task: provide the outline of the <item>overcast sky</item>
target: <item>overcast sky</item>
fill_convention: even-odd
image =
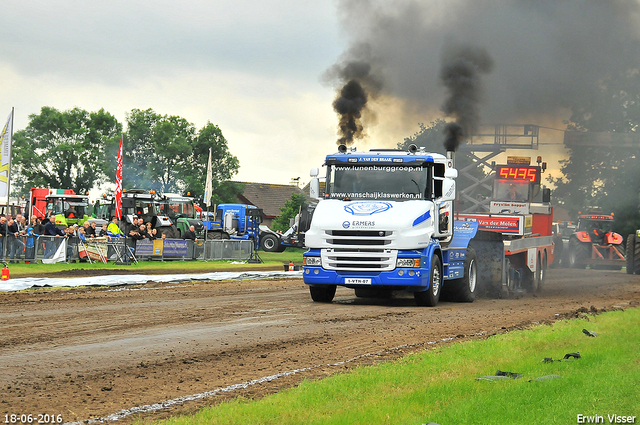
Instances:
[[[427,124],[442,116],[440,109],[446,94],[439,77],[443,61],[457,44],[485,51],[493,62],[492,71],[482,76],[478,114],[481,122],[535,124],[557,128],[569,117],[566,106],[592,95],[601,76],[635,67],[640,56],[640,10],[637,0],[340,0],[315,1],[277,0],[170,0],[54,1],[6,0],[0,16],[0,118],[16,107],[15,131],[26,127],[29,114],[38,114],[42,105],[64,110],[78,106],[91,112],[103,108],[124,122],[127,111],[150,108],[159,113],[182,116],[200,128],[208,121],[219,125],[241,167],[236,180],[287,184],[296,177],[307,183],[311,166],[321,166],[325,155],[336,150],[338,119],[331,105],[342,82],[327,77],[334,70],[354,60],[368,62],[379,91],[370,101],[364,124],[368,140],[355,142],[359,148],[392,147],[417,131],[419,122]],[[562,132],[546,130],[539,143],[561,143]],[[548,154],[558,159],[563,150],[556,145],[554,150],[524,153],[529,155]],[[557,160],[549,163],[557,171]]]
[[[345,45],[340,41],[335,4],[330,1],[313,2],[284,0],[258,1],[239,0],[123,1],[37,1],[22,0],[4,2],[0,19],[0,79],[3,89],[0,98],[0,113],[6,115],[15,107],[15,131],[25,128],[29,114],[39,113],[41,106],[51,106],[61,110],[77,107],[92,111],[104,108],[124,123],[126,113],[135,108],[152,108],[158,113],[182,116],[200,128],[209,121],[220,126],[232,153],[239,158],[241,167],[236,180],[288,184],[294,176],[308,182],[309,168],[320,165],[324,155],[335,149],[337,119],[331,107],[334,90],[320,83],[320,75],[337,59]]]

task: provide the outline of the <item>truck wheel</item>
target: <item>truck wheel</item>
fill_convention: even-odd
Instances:
[[[337,285],[326,285],[322,286],[309,286],[311,296],[313,301],[316,302],[331,303],[335,295]]]
[[[477,281],[477,270],[475,249],[471,248],[468,248],[465,258],[464,265],[464,277],[461,279],[457,279],[452,282],[455,286],[455,297],[457,302],[471,302],[475,301]]]
[[[266,252],[276,252],[278,249],[280,244],[278,239],[275,235],[269,234],[265,234],[267,235],[262,236],[260,242],[262,250]]]
[[[417,305],[422,306],[434,307],[438,303],[442,286],[442,277],[440,261],[438,255],[433,255],[431,265],[429,288],[425,291],[413,293]]]
[[[569,267],[582,269],[586,268],[586,264],[582,262],[590,257],[589,253],[589,249],[592,248],[590,244],[581,242],[576,239],[571,239],[569,246]]]

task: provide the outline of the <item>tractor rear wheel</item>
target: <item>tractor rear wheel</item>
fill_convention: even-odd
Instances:
[[[586,268],[586,263],[583,262],[590,257],[590,252],[591,244],[581,242],[574,238],[570,240],[569,247],[569,266],[572,268],[577,268],[582,269]]]
[[[633,257],[633,270],[635,274],[640,274],[640,238],[636,237],[634,238]],[[627,252],[627,255],[629,255],[629,252]]]

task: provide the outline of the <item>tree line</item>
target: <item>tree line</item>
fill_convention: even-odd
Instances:
[[[15,132],[13,139],[12,174],[11,178],[12,192],[19,195],[25,194],[32,187],[70,188],[81,194],[115,181],[115,174],[120,137],[123,136],[123,188],[152,189],[161,192],[189,193],[199,199],[203,198],[208,157],[211,148],[214,194],[213,203],[230,202],[242,189],[239,184],[229,181],[239,170],[239,161],[230,151],[220,128],[210,122],[198,129],[183,117],[159,114],[152,109],[134,109],[126,115],[126,128],[111,114],[103,109],[92,113],[78,107],[64,111],[45,105],[38,114],[30,114],[27,128]]]

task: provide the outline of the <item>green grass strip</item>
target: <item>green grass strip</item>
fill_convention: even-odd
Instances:
[[[299,386],[256,401],[239,399],[202,410],[194,416],[177,417],[159,424],[367,424],[425,424],[431,422],[442,424],[578,424],[578,415],[600,415],[609,424],[608,415],[636,416],[635,424],[640,422],[640,310],[636,308],[547,325],[540,325],[528,330],[493,336],[485,340],[466,341],[406,356],[400,360],[375,366],[365,366],[318,381],[305,381]],[[475,380],[482,376],[495,374],[497,370],[523,373],[523,378],[491,382]],[[544,357],[562,359],[565,354],[578,351],[582,359],[542,363]],[[563,378],[538,381],[532,379],[556,373]],[[588,337],[581,332],[583,328],[597,332],[597,337]]]

